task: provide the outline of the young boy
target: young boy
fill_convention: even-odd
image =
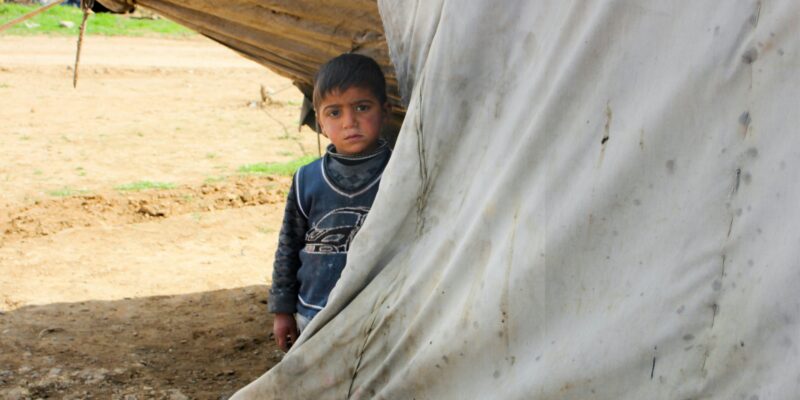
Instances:
[[[386,142],[380,138],[381,128],[388,116],[384,75],[375,61],[368,57],[354,54],[344,54],[329,61],[321,67],[315,78],[313,104],[321,131],[331,142],[324,157],[300,168],[295,175],[289,192],[274,265],[272,286],[269,299],[269,311],[275,314],[273,332],[279,347],[286,351],[311,319],[325,306],[330,292],[339,278],[346,262],[347,252],[354,236],[361,226],[374,200],[382,173],[392,153]]]

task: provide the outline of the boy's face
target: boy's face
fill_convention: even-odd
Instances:
[[[351,155],[363,153],[376,148],[382,126],[387,115],[388,104],[380,104],[378,99],[369,89],[358,87],[350,87],[344,91],[335,90],[324,96],[320,103],[317,111],[319,123],[323,133],[327,136],[340,154]]]

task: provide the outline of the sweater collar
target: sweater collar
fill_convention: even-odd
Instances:
[[[384,153],[389,149],[387,141],[383,139],[379,139],[377,147],[371,151],[352,155],[339,154],[333,144],[329,144],[326,149],[329,156],[339,160],[348,161],[357,161],[369,159],[377,156]]]

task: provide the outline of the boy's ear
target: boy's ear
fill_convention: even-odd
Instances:
[[[322,126],[319,121],[319,114],[317,109],[316,108],[314,109],[315,123],[316,129],[318,133],[326,137],[327,139],[327,134],[325,134],[325,133]]]
[[[388,101],[387,101],[383,103],[382,108],[384,120],[388,120],[391,111],[391,107]]]

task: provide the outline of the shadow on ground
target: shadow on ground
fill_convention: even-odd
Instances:
[[[108,301],[93,301],[27,306],[0,314],[0,399],[48,398],[81,399],[224,399],[274,366],[283,357],[271,338],[272,318],[266,311],[267,286],[251,286],[242,288],[183,295],[150,297]]]

